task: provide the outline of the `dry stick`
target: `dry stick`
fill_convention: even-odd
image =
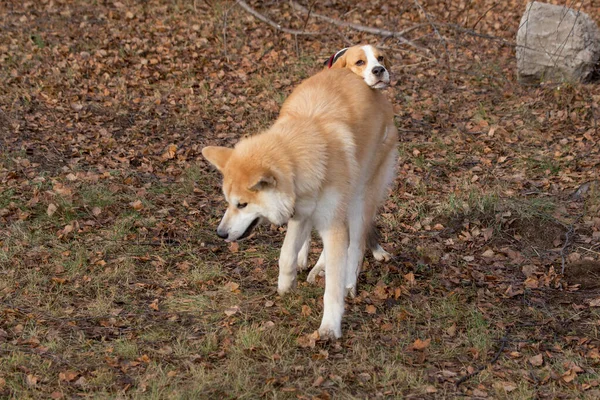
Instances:
[[[583,216],[579,215],[573,222],[569,227],[568,230],[565,235],[565,242],[560,252],[561,258],[561,274],[564,275],[565,268],[566,262],[566,257],[565,253],[566,249],[570,246],[572,237],[571,236],[574,232],[574,226],[577,221]]]
[[[353,23],[341,21],[327,16],[318,14],[310,11],[295,1],[290,1],[293,8],[304,13],[309,14],[313,17],[320,19],[337,26],[349,28],[362,32],[370,33],[376,35],[396,38],[401,42],[415,48],[416,48],[429,54],[430,50],[416,44],[412,41],[402,36],[427,24],[419,24],[397,32],[381,29],[371,27]]]
[[[286,28],[275,22],[263,15],[258,12],[248,5],[245,1],[241,0],[237,0],[236,3],[246,11],[261,21],[266,23],[276,29],[285,33],[296,35],[317,35],[321,32],[309,32],[298,30]]]
[[[442,43],[444,45],[444,49],[448,63],[450,61],[450,57],[448,51],[447,44],[445,40],[441,35],[434,23],[431,20],[428,14],[427,13],[418,1],[419,0],[414,0],[415,5],[416,5],[425,16],[425,17],[433,29],[436,35]]]
[[[468,380],[477,375],[482,371],[489,365],[493,365],[500,357],[506,346],[509,341],[509,336],[510,330],[508,327],[504,336],[500,340],[500,346],[498,350],[488,364],[479,367],[473,372],[463,377],[456,381],[455,386],[457,387]]]

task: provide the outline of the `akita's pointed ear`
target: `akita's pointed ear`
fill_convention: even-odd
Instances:
[[[234,149],[218,146],[207,146],[202,149],[202,155],[212,164],[220,171],[222,171],[227,163]]]
[[[270,173],[265,173],[258,178],[257,181],[248,188],[251,191],[258,191],[266,189],[275,187],[277,184],[276,178]]]

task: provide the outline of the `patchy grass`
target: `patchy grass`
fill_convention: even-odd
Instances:
[[[238,246],[227,246],[214,233],[224,208],[219,175],[202,160],[200,149],[207,144],[229,145],[270,125],[290,92],[302,80],[322,68],[322,62],[349,41],[378,43],[380,38],[324,25],[295,11],[286,2],[273,6],[250,3],[283,26],[325,33],[311,37],[293,37],[271,29],[232,3],[152,0],[148,2],[63,1],[53,5],[9,2],[0,6],[7,30],[0,52],[2,88],[0,94],[0,392],[2,398],[330,398],[599,398],[598,275],[600,250],[600,197],[595,124],[600,96],[597,86],[563,85],[520,87],[515,81],[513,49],[439,25],[446,43],[441,43],[427,22],[407,36],[432,50],[429,55],[386,39],[394,84],[384,93],[393,102],[400,135],[398,173],[378,218],[382,245],[395,256],[390,262],[377,263],[368,255],[359,279],[359,296],[347,300],[341,341],[325,342],[313,339],[322,314],[323,278],[313,286],[305,282],[308,271],[300,271],[298,289],[283,299],[276,294],[277,258],[286,227],[263,226]],[[484,0],[460,10],[439,0],[423,5],[432,20],[456,23],[512,41],[521,9]],[[383,5],[355,2],[343,5],[314,4],[314,12],[367,25],[401,29],[426,20],[416,8],[394,0]],[[310,260],[315,263],[322,246],[316,237]],[[600,8],[588,5],[593,16]]]

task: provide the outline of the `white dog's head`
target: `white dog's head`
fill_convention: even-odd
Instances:
[[[363,78],[368,85],[375,89],[383,89],[390,85],[390,75],[385,65],[385,57],[382,51],[371,45],[358,45],[352,47],[346,48],[339,51],[330,58],[325,64],[330,68],[348,68],[355,73]]]
[[[223,192],[228,203],[228,207],[217,229],[217,235],[229,242],[239,240],[248,236],[256,225],[265,219],[274,224],[279,225],[286,223],[292,216],[294,212],[295,199],[292,181],[284,175],[266,167],[264,163],[256,163],[256,156],[244,150],[244,141],[240,141],[235,149],[215,146],[209,146],[202,149],[203,156],[223,174]]]

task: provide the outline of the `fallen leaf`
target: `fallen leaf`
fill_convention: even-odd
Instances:
[[[47,215],[51,217],[52,216],[53,216],[55,212],[56,212],[58,208],[55,204],[51,203],[48,206],[47,211]]]
[[[589,302],[590,307],[600,307],[600,297],[593,299]]]
[[[577,375],[576,373],[573,369],[569,369],[568,371],[564,373],[561,377],[563,381],[567,383],[571,382],[575,379]]]
[[[234,306],[227,308],[224,312],[227,317],[231,316],[235,314],[239,311],[239,306]]]
[[[495,384],[494,382],[494,387],[500,390],[503,390],[508,393],[514,391],[517,387],[514,383],[510,382],[496,382]]]
[[[228,247],[231,252],[236,253],[239,251],[239,243],[237,242],[231,242]]]
[[[76,372],[71,370],[67,370],[59,373],[59,380],[69,382],[71,382],[75,380],[79,374]]]
[[[456,334],[457,327],[455,322],[450,327],[446,329],[446,332],[450,337],[454,337]]]
[[[406,274],[403,277],[406,281],[409,287],[410,286],[414,286],[416,283],[415,277],[414,273],[410,272]]]
[[[231,282],[227,282],[224,286],[225,289],[231,292],[235,292],[239,287],[240,285],[237,283],[230,281]]]
[[[36,386],[38,381],[38,378],[35,376],[31,374],[28,374],[26,377],[26,382],[28,386]]]
[[[534,366],[541,366],[543,363],[543,356],[541,353],[537,355],[529,358],[528,360],[531,365]]]
[[[154,299],[149,305],[150,308],[156,311],[159,311],[159,307],[158,304],[159,300],[158,299]]]
[[[320,337],[318,331],[314,331],[313,333],[301,336],[297,339],[297,342],[300,347],[307,348],[314,348],[316,344],[316,342]]]
[[[144,208],[143,204],[141,200],[137,200],[129,204],[137,211],[139,211]]]
[[[495,253],[493,250],[489,249],[488,249],[481,255],[485,258],[490,258],[494,257]]]
[[[416,339],[412,346],[413,349],[416,350],[422,350],[430,346],[431,339],[429,338],[424,340],[418,339]]]
[[[366,312],[369,314],[375,314],[376,312],[376,307],[373,305],[367,305],[366,308]]]
[[[302,305],[301,314],[301,315],[306,317],[307,316],[311,315],[312,311],[310,307],[307,305]]]

